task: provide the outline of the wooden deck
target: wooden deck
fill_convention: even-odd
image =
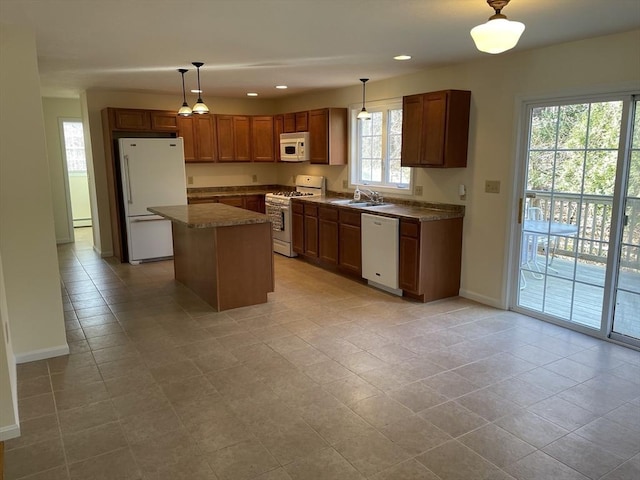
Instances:
[[[554,259],[550,266],[553,270],[545,266],[543,256],[539,256],[537,265],[532,262],[522,266],[519,281],[518,305],[550,315],[567,321],[600,330],[604,294],[605,264],[577,260],[570,257],[559,256]],[[614,331],[635,338],[640,338],[640,295],[636,295],[620,293],[617,299]],[[624,269],[621,273],[619,286],[640,293],[640,271],[636,269]],[[573,281],[575,271],[575,284]]]

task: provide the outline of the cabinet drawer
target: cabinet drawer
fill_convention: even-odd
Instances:
[[[294,213],[303,214],[304,212],[304,207],[301,203],[293,202],[291,204],[292,212]]]
[[[415,238],[419,238],[420,228],[420,224],[411,222],[402,221],[400,224],[400,235],[403,236],[411,237]]]
[[[361,214],[350,210],[342,209],[339,212],[339,220],[341,224],[353,225],[358,227],[361,226]]]
[[[319,218],[324,220],[337,222],[338,218],[338,213],[337,209],[329,207],[320,207],[319,210]]]
[[[314,205],[306,204],[304,206],[304,214],[307,216],[317,217],[318,215],[318,206]]]

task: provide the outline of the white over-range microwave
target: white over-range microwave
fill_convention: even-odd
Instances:
[[[309,161],[309,132],[298,132],[296,133],[284,133],[280,134],[280,160],[286,162],[300,162]]]

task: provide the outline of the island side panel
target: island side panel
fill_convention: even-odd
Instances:
[[[220,310],[224,310],[267,302],[267,293],[274,290],[273,248],[271,223],[261,223],[222,227],[216,228],[216,241],[219,254],[218,259],[218,286]]]
[[[216,228],[189,228],[184,224],[173,221],[172,225],[174,254],[174,265],[175,279],[190,289],[206,302],[218,311],[220,310],[219,302],[218,287],[217,259],[218,255],[216,243]]]

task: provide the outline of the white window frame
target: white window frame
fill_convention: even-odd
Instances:
[[[364,181],[360,180],[360,172],[361,168],[359,154],[360,148],[359,127],[358,123],[366,120],[357,120],[357,114],[362,110],[362,104],[352,104],[349,109],[350,135],[349,168],[349,187],[353,189],[357,186],[369,185],[369,188],[390,196],[411,196],[414,192],[414,169],[410,169],[409,187],[401,188],[393,184]],[[366,103],[366,107],[369,112],[385,112],[392,109],[402,109],[402,98],[389,99],[369,102]],[[387,126],[386,115],[384,121],[383,146],[387,146],[386,138]],[[383,154],[383,160],[388,166],[388,147]]]

